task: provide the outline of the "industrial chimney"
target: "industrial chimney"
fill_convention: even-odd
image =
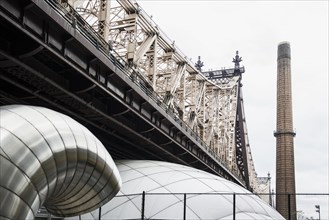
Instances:
[[[289,42],[282,42],[278,45],[277,64],[277,129],[274,135],[276,138],[276,190],[277,194],[276,199],[276,209],[287,219],[296,220],[296,207],[295,184],[294,152],[294,136],[296,135],[293,129],[292,99],[291,86],[291,51]]]

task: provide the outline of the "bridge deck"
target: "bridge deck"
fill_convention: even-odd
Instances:
[[[234,176],[220,161],[214,152],[207,150],[205,143],[200,140],[194,132],[161,101],[157,95],[143,80],[138,73],[129,68],[121,61],[115,58],[115,52],[109,50],[93,31],[68,17],[56,9],[56,2],[37,1],[5,0],[0,3],[0,104],[24,104],[44,106],[57,110],[71,116],[89,128],[104,144],[114,159],[154,159],[184,164],[211,172],[243,185],[243,181]]]

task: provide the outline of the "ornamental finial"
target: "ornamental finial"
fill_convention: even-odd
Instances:
[[[197,70],[198,69],[201,73],[201,69],[204,65],[202,61],[201,63],[201,58],[202,57],[198,56],[198,60],[196,64],[195,62],[195,66]]]
[[[233,57],[233,61],[231,61],[235,63],[235,68],[236,70],[239,69],[240,65],[238,64],[242,61],[242,57],[239,57],[239,51],[236,51],[236,55],[234,59]]]

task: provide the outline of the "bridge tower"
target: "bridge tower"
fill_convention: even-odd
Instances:
[[[243,58],[238,55],[240,54],[237,50],[234,59],[233,57],[234,68],[228,69],[214,70],[202,72],[208,79],[217,85],[223,90],[221,94],[224,101],[220,104],[224,106],[228,103],[234,103],[230,108],[230,113],[220,119],[228,126],[223,127],[224,133],[229,134],[229,139],[225,144],[227,145],[226,150],[226,157],[235,159],[230,160],[236,163],[230,164],[232,169],[237,169],[244,180],[248,189],[257,192],[257,175],[252,160],[245,117],[242,90],[242,75],[245,71],[244,67],[239,65]],[[199,59],[195,66],[200,72],[203,64]]]
[[[291,82],[291,62],[290,46],[289,42],[283,42],[278,45],[277,70],[277,129],[274,135],[276,138],[276,190],[277,194],[276,199],[276,209],[287,219],[296,219],[296,209],[295,186],[294,156],[294,143],[293,139],[295,135],[293,128],[292,105]]]

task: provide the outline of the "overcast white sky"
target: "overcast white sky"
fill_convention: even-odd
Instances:
[[[272,132],[276,129],[276,70],[277,45],[282,41],[289,41],[291,46],[292,64],[292,81],[294,126],[297,134],[295,138],[295,163],[297,193],[329,193],[328,162],[328,28],[328,1],[217,1],[185,0],[181,1],[155,0],[139,0],[138,2],[160,27],[190,59],[196,62],[199,55],[205,63],[203,70],[214,69],[233,66],[232,59],[237,49],[241,54],[246,71],[243,76],[243,93],[249,137],[252,153],[258,176],[266,176],[270,171],[275,188],[275,139]],[[302,210],[306,216],[318,217],[314,205],[319,204],[321,208],[321,219],[329,219],[328,208],[328,196],[319,197],[305,196],[298,198],[298,210]]]

